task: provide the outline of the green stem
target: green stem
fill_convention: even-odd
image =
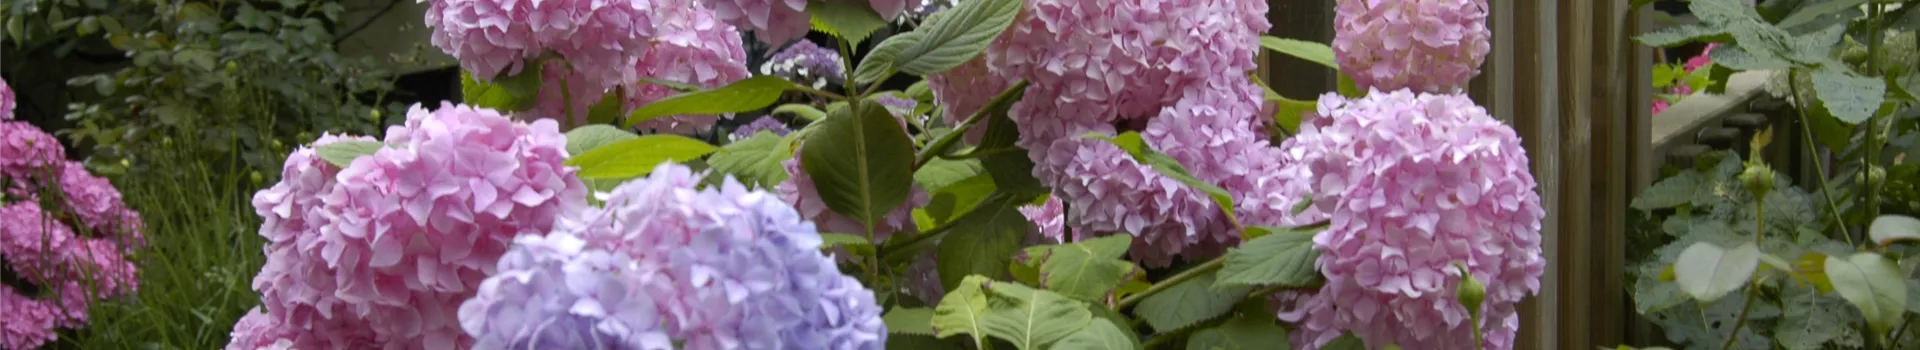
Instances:
[[[1819,163],[1818,144],[1813,137],[1811,129],[1812,125],[1803,105],[1810,102],[1801,100],[1800,89],[1796,76],[1800,69],[1794,68],[1788,71],[1787,79],[1789,83],[1790,94],[1795,98],[1793,105],[1796,113],[1802,124],[1803,135],[1807,143],[1807,150],[1818,176],[1825,201],[1836,220],[1836,224],[1842,233],[1843,237],[1850,247],[1856,245],[1843,218],[1831,193],[1832,188],[1828,182],[1829,178],[1826,172],[1825,166]]]
[[[1143,292],[1131,295],[1119,301],[1115,310],[1127,308],[1138,303],[1151,296],[1169,289],[1189,280],[1215,272],[1224,266],[1225,258],[1221,257],[1210,260],[1202,264],[1181,272],[1162,281],[1155,283]]]
[[[563,73],[560,80],[560,90],[562,95],[563,113],[562,124],[566,130],[571,130],[574,126],[574,110],[567,75]],[[567,65],[571,70],[571,65]]]
[[[1903,317],[1903,321],[1895,330],[1888,339],[1887,349],[1898,349],[1897,345],[1903,335],[1905,330],[1912,319],[1911,317]]]
[[[1472,333],[1476,350],[1484,350],[1484,345],[1483,334],[1479,322],[1478,312],[1476,311],[1470,313],[1470,326]]]
[[[846,96],[797,84],[795,84],[799,91],[805,92],[838,101],[843,101],[848,99]]]
[[[912,168],[916,171],[934,158],[943,153],[965,135],[970,128],[987,117],[991,110],[1011,99],[1017,97],[1015,91],[1024,91],[1024,87],[1028,86],[1028,81],[1022,80],[1006,90],[984,105],[981,109],[977,110],[964,121],[954,126],[954,130],[944,135],[918,154]]]
[[[1743,327],[1754,304],[1754,300],[1759,298],[1753,295],[1748,295],[1741,312],[1737,317],[1736,322],[1727,339],[1722,345],[1721,350],[1726,350],[1731,348],[1738,338],[1739,332]],[[1755,290],[1750,282],[1746,289],[1749,291]]]
[[[904,239],[898,243],[884,247],[882,260],[891,263],[898,263],[907,261],[923,249],[918,246],[935,242],[941,237],[951,231],[953,227],[957,225],[958,220],[952,220],[936,226],[919,235]],[[999,199],[1003,194],[996,192],[981,201],[982,205]]]

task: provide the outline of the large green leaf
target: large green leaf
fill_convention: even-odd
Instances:
[[[1187,349],[1257,350],[1283,347],[1290,343],[1287,330],[1274,323],[1274,319],[1269,315],[1256,315],[1239,316],[1218,326],[1195,332],[1188,340]]]
[[[1018,349],[1048,349],[1050,345],[1084,329],[1093,321],[1092,315],[1086,305],[1063,296],[1049,292],[1030,288],[1016,283],[987,282],[990,310],[981,324],[990,336],[1010,342]]]
[[[316,151],[322,159],[335,166],[343,169],[349,166],[356,159],[362,156],[371,155],[387,145],[377,141],[338,141],[318,147]]]
[[[1261,45],[1267,49],[1338,70],[1339,67],[1331,48],[1325,44],[1308,41],[1274,37],[1269,35],[1261,35]]]
[[[1832,343],[1842,348],[1859,348],[1863,341],[1858,331],[1848,325],[1857,318],[1842,300],[1822,295],[1811,287],[1797,284],[1782,286],[1780,299],[1783,315],[1773,329],[1773,334],[1781,347],[1790,350],[1816,350],[1828,348],[1827,344]]]
[[[622,112],[625,111],[625,94],[622,92],[624,88],[617,88],[616,90],[605,93],[600,101],[590,106],[588,110],[583,112],[587,113],[587,120],[590,125],[600,125],[605,126],[616,121]],[[584,92],[573,92],[576,93],[586,93]],[[582,111],[577,111],[574,113],[579,113]]]
[[[1123,331],[1112,323],[1102,320],[1089,323],[1084,329],[1058,341],[1049,349],[1058,350],[1131,350],[1138,349],[1137,345],[1133,343],[1134,335]]]
[[[764,189],[770,189],[787,179],[789,175],[783,166],[783,162],[792,158],[794,154],[792,137],[783,137],[764,130],[748,138],[733,142],[725,146],[711,156],[708,161],[710,168],[722,174],[734,176],[744,183],[752,184]]]
[[[857,46],[875,31],[886,26],[887,22],[866,3],[854,1],[826,1],[822,2],[808,2],[805,11],[811,15],[811,24],[814,29],[848,41],[852,45]]]
[[[1146,298],[1135,309],[1135,313],[1145,320],[1159,333],[1166,333],[1227,314],[1252,288],[1244,287],[1212,288],[1215,284],[1215,275],[1210,273],[1181,283]]]
[[[1671,27],[1640,35],[1633,39],[1643,45],[1655,47],[1674,47],[1694,42],[1721,40],[1727,39],[1728,31],[1720,26],[1704,24],[1687,25]]]
[[[1298,231],[1281,228],[1265,228],[1272,233],[1252,240],[1230,250],[1227,254],[1216,285],[1225,286],[1279,285],[1296,287],[1309,285],[1320,277],[1314,265],[1319,253],[1313,246],[1314,231]]]
[[[639,136],[630,132],[608,125],[595,124],[576,128],[566,133],[567,141],[567,150],[570,155],[580,155],[597,148],[610,144],[633,139]]]
[[[1042,252],[1040,267],[1040,282],[1050,290],[1080,300],[1094,302],[1100,301],[1126,280],[1127,276],[1136,270],[1133,264],[1120,258],[1131,244],[1131,235],[1112,235],[1079,242],[1028,248],[1029,255],[1036,251]]]
[[[1743,71],[1754,70],[1778,70],[1793,67],[1793,63],[1781,57],[1773,55],[1757,55],[1736,44],[1722,46],[1712,51],[1709,55],[1714,65]]]
[[[1905,277],[1897,266],[1881,255],[1863,251],[1845,259],[1830,256],[1826,259],[1825,270],[1836,292],[1850,303],[1857,307],[1875,333],[1884,333],[1900,322],[1906,310],[1907,294]]]
[[[1758,247],[1750,242],[1729,250],[1708,242],[1698,242],[1682,251],[1674,265],[1674,276],[1681,289],[1698,300],[1705,302],[1711,302],[1745,285],[1757,270],[1761,254]]]
[[[988,298],[983,287],[992,280],[984,276],[964,276],[963,282],[956,287],[949,290],[935,308],[933,318],[929,321],[937,337],[944,338],[960,334],[968,334],[976,344],[981,344],[988,333],[982,325],[990,310]]]
[[[1235,207],[1231,195],[1225,189],[1197,178],[1189,173],[1187,169],[1176,160],[1151,148],[1137,132],[1130,131],[1117,136],[1108,136],[1096,133],[1090,133],[1084,137],[1103,140],[1113,144],[1128,152],[1137,162],[1148,165],[1161,174],[1193,189],[1207,193],[1234,226],[1239,227],[1239,222],[1234,212]]]
[[[978,147],[983,150],[998,150],[982,156],[982,164],[1000,191],[1017,196],[1037,196],[1048,192],[1047,188],[1039,183],[1038,179],[1033,177],[1032,172],[1036,166],[1029,157],[1026,150],[1016,144],[1021,135],[1017,125],[1008,117],[1008,112],[1014,102],[1019,101],[1026,88],[1026,84],[1020,84],[1002,93],[1014,97],[1001,100],[1000,103],[983,106],[979,113],[988,113],[985,126],[987,130]]]
[[[771,112],[774,114],[789,114],[797,116],[810,121],[817,121],[826,117],[826,113],[810,105],[796,103],[778,106]]]
[[[1870,77],[1860,76],[1841,68],[1820,69],[1813,73],[1813,87],[1827,111],[1840,120],[1850,124],[1858,124],[1872,117],[1880,108],[1886,93],[1886,87],[1883,80]]]
[[[1661,180],[1642,192],[1639,196],[1635,197],[1630,204],[1632,208],[1643,211],[1670,208],[1691,203],[1698,188],[1703,185],[1698,172],[1688,171]]]
[[[899,71],[922,76],[941,73],[967,62],[980,54],[990,42],[1001,34],[1019,14],[1023,5],[1023,0],[977,0],[962,2],[955,8],[940,12],[930,17],[915,33],[926,33],[915,44],[900,51],[893,58],[894,66],[899,67]]]
[[[957,182],[934,189],[929,203],[923,208],[934,225],[944,224],[970,212],[995,191],[995,184],[991,175],[979,174]]]
[[[1776,24],[1781,28],[1791,28],[1810,23],[1822,16],[1832,14],[1849,9],[1856,8],[1869,0],[1828,0],[1812,2],[1801,7]]]
[[[1317,101],[1301,100],[1295,100],[1282,97],[1281,98],[1272,100],[1278,103],[1274,117],[1275,124],[1288,133],[1297,133],[1300,131],[1299,126],[1308,113],[1313,113],[1317,111]]]
[[[1868,231],[1871,238],[1877,243],[1884,246],[1889,245],[1895,241],[1911,241],[1920,240],[1920,219],[1902,215],[1882,215],[1874,220],[1871,224]]]
[[[1004,196],[990,198],[957,220],[952,229],[939,243],[937,269],[942,280],[943,287],[950,289],[960,286],[964,276],[979,275],[997,279],[1008,276],[1009,272],[1007,267],[1013,255],[1020,250],[1021,240],[1033,225],[1017,210],[1021,202]]]
[[[701,157],[713,152],[718,149],[702,141],[678,135],[656,135],[643,136],[602,146],[573,157],[565,161],[566,165],[579,167],[578,176],[584,179],[620,179],[646,175],[662,162],[673,161],[684,161]]]
[[[932,320],[936,311],[928,308],[900,308],[896,307],[885,314],[883,320],[889,333],[894,334],[910,334],[933,335],[934,331]]]
[[[872,83],[886,78],[901,69],[896,58],[900,52],[918,44],[926,35],[922,32],[916,31],[891,36],[879,44],[861,60],[852,77],[854,82],[861,84]]]
[[[896,118],[877,105],[856,105],[830,110],[830,117],[807,137],[801,148],[802,165],[815,183],[817,192],[826,205],[835,212],[868,225],[874,225],[906,200],[913,183],[911,165],[914,161],[913,143]]]
[[[983,169],[977,160],[972,159],[954,160],[939,158],[934,158],[914,173],[914,178],[921,188],[930,189],[942,188],[967,179],[982,173]]]
[[[777,101],[788,90],[798,88],[798,85],[777,76],[755,76],[720,88],[677,94],[639,107],[629,114],[625,123],[627,127],[646,121],[661,117],[675,115],[712,115],[753,111],[768,107]]]
[[[474,78],[470,73],[462,71],[462,100],[464,104],[511,112],[530,110],[536,104],[538,94],[543,83],[542,76],[545,64],[540,64],[536,61],[523,63],[524,69],[517,75],[492,79],[484,82]]]

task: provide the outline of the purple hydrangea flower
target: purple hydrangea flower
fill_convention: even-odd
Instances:
[[[651,266],[637,264],[623,253],[586,249],[587,241],[563,231],[546,236],[526,235],[517,237],[511,250],[501,258],[497,272],[480,285],[478,294],[460,307],[459,316],[465,332],[476,338],[475,349],[633,349],[672,350],[672,342],[660,327],[663,319],[649,291],[673,288],[657,284],[671,283]]]
[[[760,74],[779,76],[818,88],[823,88],[829,84],[841,84],[845,78],[844,66],[841,55],[837,51],[819,46],[811,41],[800,40],[780,51],[760,67]]]
[[[749,138],[761,132],[768,132],[780,136],[785,136],[792,131],[782,122],[770,116],[763,117],[745,125],[738,127],[731,136],[733,140],[739,140]]]

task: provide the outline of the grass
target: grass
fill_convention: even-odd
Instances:
[[[179,162],[165,174],[128,174],[115,181],[128,205],[140,212],[146,224],[149,246],[135,256],[141,281],[137,294],[122,299],[93,306],[89,324],[81,329],[67,330],[51,348],[94,349],[217,349],[226,346],[233,324],[259,302],[250,284],[263,262],[262,246],[265,239],[256,234],[261,219],[253,213],[250,201],[254,187],[240,169],[212,165],[203,159],[189,159]]]

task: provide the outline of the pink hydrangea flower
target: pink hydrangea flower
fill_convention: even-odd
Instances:
[[[54,167],[66,160],[64,149],[57,139],[36,127],[23,121],[0,121],[0,177],[5,177],[18,179],[57,173],[61,170]]]
[[[258,309],[254,309],[237,321],[234,329],[230,334],[231,341],[224,349],[229,350],[293,350],[292,338],[296,337],[296,329],[282,326],[277,319],[272,317]]]
[[[1540,245],[1543,212],[1525,152],[1516,133],[1463,95],[1431,95],[1401,90],[1390,92],[1375,91],[1362,99],[1348,101],[1330,93],[1321,99],[1318,111],[1282,149],[1305,164],[1315,182],[1314,206],[1331,220],[1328,228],[1313,239],[1322,254],[1316,263],[1328,282],[1312,295],[1297,295],[1280,317],[1297,325],[1292,338],[1295,346],[1314,350],[1345,332],[1351,332],[1369,344],[1391,344],[1420,349],[1473,349],[1466,311],[1454,297],[1461,273],[1452,264],[1462,264],[1487,287],[1481,322],[1488,349],[1512,349],[1519,322],[1514,306],[1525,296],[1538,292],[1545,263]]]
[[[387,347],[438,348],[469,346],[473,339],[464,337],[454,313],[490,272],[515,235],[547,233],[561,214],[583,206],[587,189],[565,164],[565,138],[551,119],[519,124],[492,110],[445,104],[433,112],[416,105],[408,114],[406,123],[389,128],[383,148],[340,169],[319,159],[311,147],[290,154],[281,183],[255,194],[254,209],[266,219],[260,234],[268,238],[266,265],[255,279],[254,290],[261,292],[266,316],[283,329],[252,330],[272,337],[250,337],[240,347],[288,340],[297,348]],[[337,142],[368,140],[324,136],[315,147]]]
[[[1331,45],[1342,72],[1352,78],[1358,88],[1388,91],[1404,88],[1433,93],[1454,93],[1463,89],[1479,69],[1490,49],[1491,32],[1486,25],[1488,12],[1487,0],[1339,0],[1336,5],[1335,22],[1335,37]]]
[[[690,85],[704,89],[718,88],[749,77],[744,44],[734,26],[717,20],[715,11],[695,4],[690,0],[664,0],[659,3],[659,22],[658,35],[635,64],[634,68],[640,78],[659,80]],[[636,128],[679,133],[706,130],[713,125],[715,116],[668,116],[636,124]],[[631,110],[679,93],[670,87],[645,81],[636,81],[625,86],[625,105]]]
[[[17,106],[16,99],[16,94],[4,79],[0,79],[0,120],[7,120],[14,119],[14,111]]]
[[[426,25],[433,29],[432,44],[461,62],[463,68],[483,82],[504,75],[518,75],[527,60],[547,53],[557,54],[578,71],[594,73],[585,76],[604,89],[633,76],[630,65],[654,32],[653,10],[647,0],[550,0],[536,1],[506,0],[424,0],[430,4],[425,16]]]
[[[0,288],[0,310],[8,310],[5,314],[0,314],[0,348],[13,349],[33,349],[56,339],[55,329],[56,320],[62,319],[61,312],[55,305],[22,295],[10,288]]]
[[[961,123],[1013,84],[1006,75],[996,74],[990,71],[986,63],[986,56],[981,56],[944,73],[926,76],[927,87],[934,95],[944,120],[950,125],[957,125]],[[990,123],[981,120],[966,133],[966,141],[976,144],[981,142]]]
[[[0,206],[0,258],[4,258],[5,268],[26,282],[54,295],[38,299],[20,294],[11,287],[0,286],[0,302],[9,312],[0,315],[0,346],[15,349],[35,348],[56,338],[55,328],[78,328],[88,323],[88,306],[98,301],[126,295],[137,289],[136,269],[125,257],[130,247],[121,244],[112,237],[85,237],[77,235],[64,220],[41,208],[37,199],[29,197],[25,200]]]

